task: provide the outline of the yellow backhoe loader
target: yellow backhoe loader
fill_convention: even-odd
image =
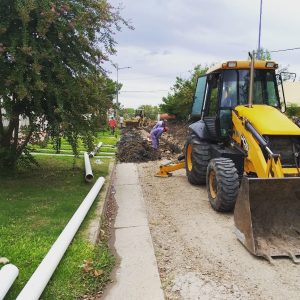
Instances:
[[[264,257],[271,262],[275,256],[288,256],[296,263],[300,263],[300,157],[300,128],[284,114],[286,107],[282,88],[283,102],[280,101],[279,90],[282,80],[280,74],[276,74],[277,63],[270,61],[254,60],[253,54],[250,61],[229,61],[211,68],[206,75],[199,77],[195,92],[191,116],[191,123],[185,149],[185,161],[160,167],[159,176],[169,176],[170,172],[185,166],[188,182],[198,185],[206,183],[210,205],[218,212],[225,212],[234,210],[235,231],[237,237],[249,251],[255,255]]]

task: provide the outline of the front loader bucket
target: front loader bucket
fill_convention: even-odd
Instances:
[[[258,256],[262,256],[272,262],[272,257],[277,256],[288,256],[296,263],[300,263],[300,246],[300,178],[272,178],[268,179],[254,178],[248,178],[244,177],[239,192],[235,207],[234,216],[237,237],[251,253]]]

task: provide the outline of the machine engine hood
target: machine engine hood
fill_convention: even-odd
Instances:
[[[234,108],[238,113],[239,117],[243,117],[247,119],[255,128],[261,135],[300,135],[300,128],[294,123],[285,115],[275,108],[271,106],[265,105],[253,105],[253,107],[241,106],[241,105]]]

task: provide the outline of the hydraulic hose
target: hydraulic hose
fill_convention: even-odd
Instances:
[[[299,168],[299,152],[296,152],[296,148],[294,142],[293,144],[293,151],[295,162],[296,168],[298,173],[298,177],[300,175]]]
[[[246,121],[245,124],[245,128],[252,134],[259,144],[262,147],[267,151],[269,155],[273,157],[274,159],[278,159],[279,155],[278,154],[274,154],[268,146],[268,144],[266,140],[259,134],[249,121]]]
[[[267,147],[267,142],[256,130],[249,121],[246,121],[245,123],[245,127],[254,137],[262,147]]]

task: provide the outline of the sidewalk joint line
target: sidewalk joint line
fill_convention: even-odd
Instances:
[[[118,186],[126,186],[127,185],[132,186],[133,185],[140,186],[139,183],[125,183],[123,184],[118,184],[114,185],[117,187]]]
[[[117,227],[113,227],[113,229],[124,229],[133,228],[144,227],[148,227],[148,225],[146,224],[144,225],[139,225],[125,226]]]

